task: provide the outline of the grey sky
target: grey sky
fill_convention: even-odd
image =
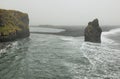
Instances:
[[[100,21],[101,25],[120,25],[120,0],[1,0],[0,3],[0,7],[6,9],[13,9],[22,11],[28,13],[30,18],[30,25],[48,24],[57,25],[85,25],[89,22],[88,21],[95,19],[93,18],[98,18]]]

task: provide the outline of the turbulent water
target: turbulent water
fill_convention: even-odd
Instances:
[[[114,31],[116,30],[108,32],[104,32],[102,36],[102,43],[100,44],[85,42],[84,43],[84,38],[83,36],[77,37],[51,35],[43,34],[31,34],[30,38],[26,38],[21,40],[16,41],[11,44],[10,44],[5,48],[0,50],[0,79],[120,79],[120,54],[119,43],[118,43],[113,40],[107,38],[107,36],[110,32],[114,32],[114,34],[119,34]]]

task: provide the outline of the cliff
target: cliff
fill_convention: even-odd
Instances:
[[[19,38],[29,37],[28,36],[30,35],[29,30],[29,21],[28,14],[13,10],[8,10],[0,9],[0,42],[13,41]]]
[[[97,43],[101,43],[101,37],[102,29],[100,28],[98,19],[96,19],[91,22],[89,22],[87,27],[86,27],[84,32],[85,40],[86,41]]]

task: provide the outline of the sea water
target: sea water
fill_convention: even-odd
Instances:
[[[111,34],[111,33],[115,35],[120,33],[117,29],[117,32],[117,34],[115,30],[112,31],[102,33],[102,43],[100,44],[96,43],[84,42],[84,37],[82,36],[77,37],[67,36],[48,35],[46,34],[33,34],[32,32],[30,38],[27,38],[13,42],[4,48],[0,50],[0,79],[120,79],[120,54],[119,43],[107,37],[107,36]],[[57,29],[52,30],[53,31]],[[57,31],[59,30],[58,28]]]

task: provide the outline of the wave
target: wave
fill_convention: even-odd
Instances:
[[[111,30],[106,32],[102,32],[102,35],[113,35],[119,33],[120,33],[120,28],[115,28],[117,29],[113,29]]]
[[[61,36],[60,39],[66,41],[75,41],[75,38],[73,37],[67,37]]]
[[[118,77],[115,79],[119,79],[117,78],[120,77],[118,73],[119,73],[119,68],[120,64],[119,66],[120,60],[120,50],[110,48],[107,44],[99,44],[87,42],[84,42],[82,45],[82,47],[80,49],[81,52],[83,52],[84,56],[85,57],[89,60],[91,64],[90,67],[90,71],[89,69],[90,74],[88,76],[88,72],[87,75],[88,77],[92,77],[93,74],[99,77],[102,77],[99,79],[103,78],[102,79],[106,77],[113,78]],[[115,75],[114,77],[112,74],[113,72]],[[92,79],[94,79],[93,77]]]
[[[9,51],[9,48],[13,48],[13,49],[17,47],[18,43],[16,40],[15,42],[7,43],[2,43],[4,47],[0,49],[0,54],[3,54],[7,52],[8,49]]]
[[[76,47],[77,45],[80,46],[77,44],[81,44],[80,49],[77,53],[82,53],[83,55],[83,57],[81,61],[85,59],[87,59],[84,61],[87,61],[91,64],[86,64],[66,62],[63,64],[69,68],[69,72],[71,72],[71,74],[76,74],[73,77],[73,79],[79,79],[77,78],[86,79],[108,79],[106,78],[111,79],[119,79],[120,77],[119,72],[120,74],[119,70],[120,64],[119,65],[120,61],[120,50],[118,49],[111,48],[111,46],[117,45],[118,43],[111,39],[106,36],[113,35],[120,33],[120,28],[116,28],[118,29],[113,29],[107,32],[103,32],[102,35],[102,42],[101,44],[97,43],[86,42],[82,41],[84,40],[83,38],[79,38],[79,39],[78,38],[68,37],[63,37],[60,39],[67,41],[71,41],[75,42],[75,45]],[[78,42],[76,42],[74,41],[77,40]],[[79,42],[78,40],[80,40]],[[113,74],[114,72],[114,76]]]
[[[79,48],[79,50],[74,52],[72,56],[73,57],[68,60],[70,61],[64,61],[63,63],[68,69],[71,74],[75,74],[72,77],[72,79],[108,79],[106,78],[115,79],[113,78],[119,79],[120,75],[119,77],[120,57],[120,50],[114,49],[109,48],[107,45],[103,44],[87,42],[79,42],[81,43],[76,43],[75,46],[80,46],[76,44],[82,44]],[[73,48],[76,49],[76,47]],[[68,53],[71,54],[73,53]],[[114,72],[114,76],[113,74]],[[72,40],[73,42],[73,39]]]
[[[116,44],[117,44],[115,40],[108,38],[108,36],[114,36],[119,34],[120,32],[120,28],[115,28],[117,29],[113,29],[111,30],[106,32],[102,32],[102,34],[101,39],[103,43]]]

